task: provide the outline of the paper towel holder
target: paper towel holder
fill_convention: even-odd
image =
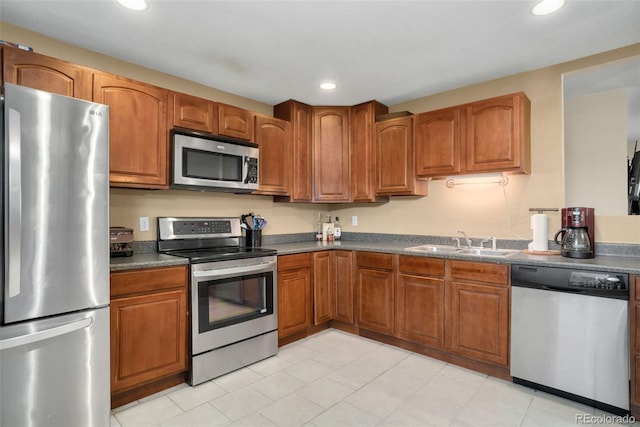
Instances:
[[[546,211],[551,212],[557,212],[560,210],[557,208],[529,208],[529,211],[532,212],[536,212],[540,214],[542,214]]]

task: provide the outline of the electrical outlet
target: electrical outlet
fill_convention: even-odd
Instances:
[[[149,222],[149,217],[141,217],[139,218],[140,226],[140,231],[149,231],[150,227]]]
[[[358,217],[354,215],[353,217],[352,215],[352,222],[351,220],[352,226],[357,226],[358,224]]]

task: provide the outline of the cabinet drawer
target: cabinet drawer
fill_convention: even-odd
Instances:
[[[123,296],[131,294],[176,288],[186,286],[188,279],[186,266],[148,269],[122,272],[115,272],[110,274],[111,294],[111,298]]]
[[[311,265],[311,259],[312,253],[301,253],[303,254],[286,255],[282,256],[278,256],[278,272],[282,271],[293,270],[304,268],[309,268]]]
[[[390,254],[386,254],[367,252],[358,252],[356,255],[356,263],[358,267],[368,267],[376,269],[380,269],[393,270],[393,256]]]
[[[444,266],[445,262],[443,259],[429,258],[414,256],[401,255],[399,258],[399,270],[403,273],[410,273],[422,275],[442,277],[444,276]]]
[[[451,272],[452,278],[459,279],[463,279],[490,283],[496,285],[509,285],[509,267],[506,265],[501,265],[477,262],[457,261],[451,261]]]
[[[640,276],[636,276],[638,277],[635,277],[634,299],[637,301],[640,301]]]

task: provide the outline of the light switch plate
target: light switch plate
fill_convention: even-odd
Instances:
[[[140,223],[140,231],[149,231],[150,227],[149,226],[149,217],[140,217],[139,221]]]
[[[353,217],[352,215],[352,222],[351,220],[352,226],[357,226],[358,224],[358,217],[354,215]]]

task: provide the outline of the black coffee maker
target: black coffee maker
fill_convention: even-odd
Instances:
[[[583,207],[572,207],[568,208],[562,208],[561,214],[562,228],[554,235],[554,241],[561,246],[561,255],[570,258],[593,258],[595,253],[594,228],[594,209]],[[558,241],[559,235],[562,235],[562,240]]]

